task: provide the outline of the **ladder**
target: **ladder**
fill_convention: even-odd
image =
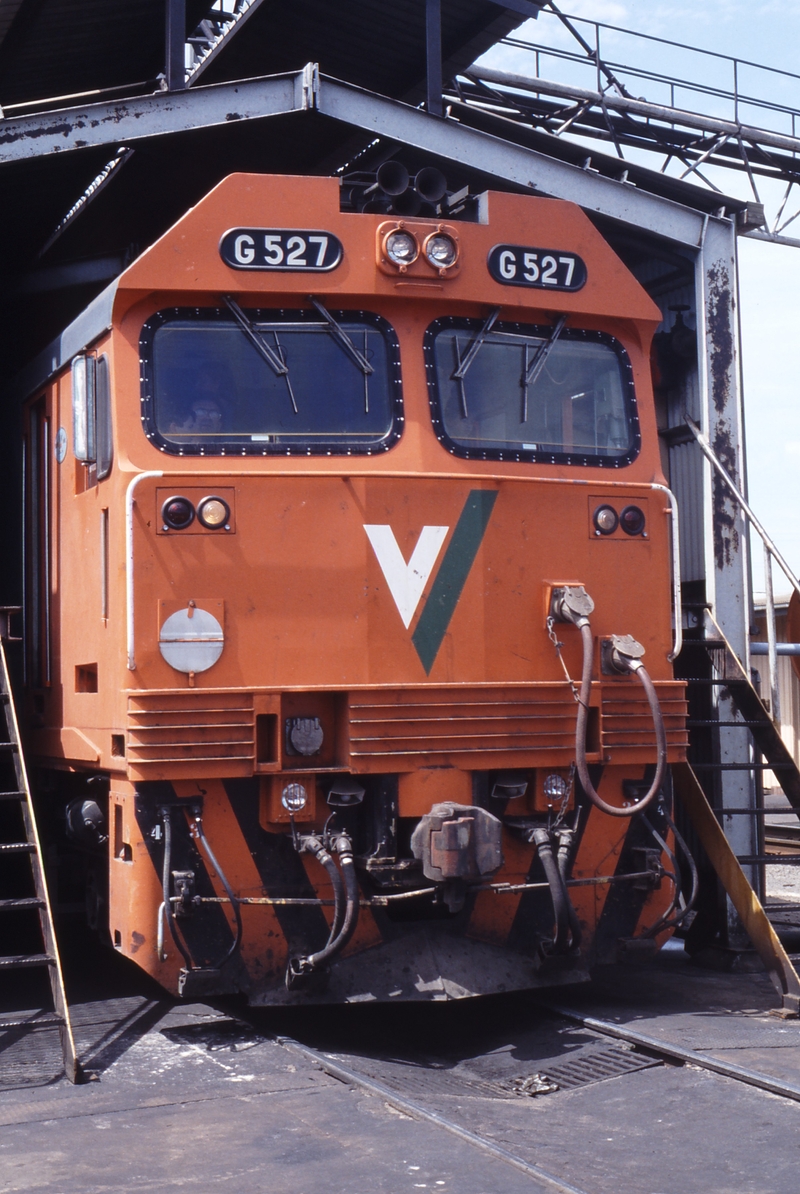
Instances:
[[[40,951],[0,957],[0,974],[15,970],[40,967],[47,969],[53,1009],[49,1015],[32,1017],[0,1016],[0,1050],[5,1034],[12,1030],[38,1029],[44,1026],[58,1026],[65,1074],[72,1083],[82,1081],[82,1071],[76,1054],[43,862],[40,843],[21,744],[4,643],[14,641],[9,632],[10,615],[18,611],[13,607],[0,607],[0,774],[3,778],[0,801],[6,807],[17,805],[20,816],[4,816],[4,826],[18,825],[15,835],[19,840],[0,842],[0,872],[6,859],[21,855],[29,857],[34,895],[21,894],[16,898],[0,898],[0,914],[9,915],[33,909],[37,910],[41,934]]]

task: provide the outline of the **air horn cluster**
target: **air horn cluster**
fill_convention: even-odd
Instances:
[[[348,194],[342,196],[342,206],[360,212],[393,214],[401,217],[434,216],[439,214],[438,206],[447,194],[447,181],[443,173],[435,167],[424,167],[412,178],[404,164],[391,160],[382,164],[375,173],[359,172],[346,176],[343,182],[343,193],[347,188]]]

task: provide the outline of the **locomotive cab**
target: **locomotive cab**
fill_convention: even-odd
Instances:
[[[36,385],[26,384],[26,702],[29,750],[43,783],[39,801],[67,810],[66,827],[90,881],[92,916],[114,945],[169,989],[187,995],[243,991],[252,1002],[449,998],[577,980],[631,937],[662,943],[682,915],[667,763],[685,759],[685,689],[673,678],[677,513],[661,472],[648,355],[661,313],[579,208],[560,201],[497,193],[481,195],[473,221],[342,210],[334,179],[235,175],[223,181],[121,275],[39,361]]]

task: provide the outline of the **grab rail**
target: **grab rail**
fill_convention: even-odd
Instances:
[[[744,514],[761,539],[764,553],[767,642],[767,650],[770,686],[770,711],[774,722],[780,722],[780,700],[778,683],[776,626],[772,570],[772,559],[776,561],[800,598],[800,583],[787,562],[751,508],[736,484],[703,435],[699,426],[684,412],[684,420],[707,459],[722,478]]]

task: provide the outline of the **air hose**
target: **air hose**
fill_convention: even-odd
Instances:
[[[557,860],[553,853],[549,830],[544,827],[538,827],[533,830],[532,837],[537,849],[550,890],[556,922],[553,943],[553,953],[559,954],[567,952],[569,948],[570,917],[569,912],[570,904]]]
[[[164,849],[162,873],[162,888],[164,912],[171,935],[189,970],[193,969],[193,962],[191,957],[180,938],[175,924],[170,891],[171,877],[172,831],[171,809],[166,807],[162,810],[164,841]]]
[[[357,926],[360,896],[354,863],[352,843],[346,833],[338,832],[332,844],[332,849],[339,857],[343,879],[343,883],[333,858],[319,838],[306,839],[302,847],[312,852],[328,873],[334,886],[335,907],[333,924],[326,945],[320,950],[304,957],[290,958],[287,970],[286,983],[289,990],[300,984],[340,954],[351,939]]]
[[[581,783],[588,798],[596,807],[611,816],[629,817],[644,810],[651,802],[659,791],[663,782],[667,760],[666,732],[655,687],[641,660],[644,650],[631,636],[612,636],[608,641],[603,661],[613,671],[634,673],[644,687],[653,720],[656,735],[657,757],[655,776],[648,792],[637,802],[623,807],[611,805],[602,799],[592,784],[586,758],[586,738],[592,678],[594,639],[588,615],[593,611],[594,603],[582,587],[565,587],[554,600],[553,613],[557,620],[570,622],[580,630],[583,650],[582,678],[578,698],[578,711],[576,729],[576,766]]]

